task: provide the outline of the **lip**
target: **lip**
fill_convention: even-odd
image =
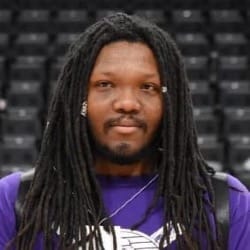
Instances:
[[[112,126],[112,129],[116,131],[117,133],[124,134],[130,134],[135,132],[139,130],[137,129],[140,129],[140,127],[136,126],[115,125],[116,126]]]
[[[108,119],[104,124],[104,130],[105,130],[107,134],[109,130],[116,132],[114,133],[125,134],[131,134],[139,131],[140,130],[146,131],[146,124],[143,120],[136,117],[128,117],[124,115],[121,115],[123,116]]]
[[[132,120],[123,119],[123,120],[115,122],[110,126],[126,127],[140,127],[140,125],[136,122]]]

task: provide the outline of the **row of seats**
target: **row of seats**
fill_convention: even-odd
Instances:
[[[220,56],[242,56],[250,54],[248,48],[250,44],[250,41],[246,35],[242,33],[221,33],[214,33],[211,37],[203,33],[182,33],[178,32],[173,36],[179,45],[183,54],[197,56],[207,56],[212,53],[216,53]],[[65,53],[65,49],[79,36],[79,33],[58,33],[52,37],[46,33],[38,33],[37,31],[34,33],[22,33],[11,35],[4,33],[0,33],[0,50],[1,54],[9,56],[24,55],[53,55],[57,56]]]
[[[218,82],[218,86],[214,86],[205,81],[190,81],[190,87],[192,91],[193,99],[193,104],[198,107],[203,107],[214,106],[222,108],[226,110],[231,108],[238,109],[244,109],[244,107],[250,107],[250,82],[246,81],[230,82]],[[24,79],[20,78],[18,79],[14,79],[9,82],[5,90],[2,85],[2,91],[0,91],[0,97],[8,99],[8,106],[18,106],[20,107],[25,106],[29,106],[36,107],[39,109],[44,106],[45,102],[52,93],[57,80],[52,79],[49,84],[45,84],[43,80]]]
[[[244,31],[248,32],[248,25],[250,22],[250,10],[215,9],[204,11],[193,9],[178,9],[169,11],[165,11],[161,9],[150,9],[152,10],[138,9],[140,10],[127,11],[146,18],[156,23],[163,28],[168,28],[170,25],[174,30],[174,32],[181,31],[191,31],[195,30],[204,32],[204,28],[206,28],[206,32],[223,31],[223,32]],[[81,32],[83,28],[84,28],[94,21],[99,19],[107,15],[118,11],[122,11],[122,9],[108,10],[98,10],[94,12],[83,10],[62,10],[52,11],[42,9],[44,10],[22,10],[17,12],[10,10],[0,10],[0,31],[10,32],[31,31],[33,32],[37,30],[47,32]]]
[[[196,97],[193,93],[193,101],[195,109],[195,116],[198,124],[200,124],[200,134],[219,134],[218,125],[218,121],[223,122],[223,130],[226,135],[238,134],[245,135],[249,134],[250,116],[250,105],[246,105],[241,107],[231,106],[223,107],[217,105],[214,107],[211,105],[198,105],[194,102]],[[29,120],[33,121],[33,118],[40,116],[40,112],[46,111],[45,106],[48,100],[44,99],[49,97],[42,93],[41,85],[37,82],[24,83],[15,82],[9,91],[6,99],[7,103],[2,109],[2,112],[7,112],[14,126],[16,121]],[[9,130],[13,129],[9,125],[8,119],[6,118],[5,122],[8,121],[7,126]],[[26,127],[27,132],[32,133],[33,130],[28,127]],[[22,128],[19,123],[15,125],[19,130]],[[248,96],[248,102],[250,98],[250,93]],[[7,104],[9,108],[6,108]]]
[[[178,8],[198,8],[202,9],[225,8],[232,8],[243,9],[246,7],[250,6],[249,0],[241,0],[241,4],[236,0],[208,0],[204,2],[199,0],[185,0],[187,1],[179,0],[168,0],[167,5],[164,0],[153,0],[155,1],[147,0],[136,0],[128,2],[121,0],[112,0],[114,1],[106,0],[97,0],[89,2],[90,1],[74,0],[69,1],[67,0],[55,0],[52,2],[49,0],[26,0],[20,1],[14,0],[12,1],[2,1],[0,4],[1,7],[10,8],[15,10],[19,10],[21,8],[41,8],[50,9],[54,10],[60,8],[66,9],[70,8],[73,9],[77,9],[81,8],[94,10],[99,9],[121,8],[125,9],[130,10],[141,8],[148,8],[146,9],[158,8],[170,10]]]
[[[223,56],[214,58],[203,56],[184,56],[184,61],[191,80],[210,81],[216,81],[223,82],[223,86],[230,85],[226,82],[238,82],[238,84],[233,85],[236,89],[237,87],[247,85],[250,73],[249,57],[245,56]],[[64,57],[54,57],[50,58],[43,56],[18,56],[12,59],[0,56],[0,73],[1,71],[0,81],[5,79],[7,76],[14,80],[18,79],[27,80],[42,80],[47,72],[51,74],[51,78],[54,79],[54,73],[57,73],[64,61]]]

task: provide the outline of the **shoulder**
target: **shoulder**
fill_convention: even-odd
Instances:
[[[227,181],[229,188],[235,189],[236,190],[240,192],[243,192],[248,193],[248,189],[240,182],[240,180],[233,176],[229,174],[227,176]]]
[[[233,223],[237,223],[237,221],[245,219],[250,220],[250,194],[247,188],[236,178],[230,175],[229,174],[227,180],[229,188],[230,209],[230,218],[231,224]]]
[[[250,218],[250,194],[247,188],[236,178],[228,174],[227,182],[229,187],[229,198],[230,208],[229,212],[230,220],[229,245],[229,250],[242,250],[246,249],[246,245],[250,245],[250,222],[249,224]]]
[[[20,172],[16,172],[9,175],[0,179],[0,204],[2,204],[2,202],[7,202],[7,203],[16,201],[15,200],[17,195],[17,191],[20,183],[21,174]]]
[[[231,221],[236,221],[245,214],[249,214],[250,212],[250,194],[247,188],[236,178],[230,175],[228,175],[227,181],[229,188],[230,209],[230,217]]]
[[[16,229],[15,207],[15,203],[19,186],[20,182],[21,173],[17,172],[19,173],[14,173],[5,177],[1,179],[0,180],[0,219],[1,223],[0,232],[0,249],[4,249],[3,248],[8,241],[14,237]]]

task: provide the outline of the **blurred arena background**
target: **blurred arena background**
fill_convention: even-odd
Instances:
[[[148,1],[137,0],[129,1],[87,1],[71,0],[51,1],[47,0],[35,1],[10,1],[0,0],[0,177],[13,171],[31,169],[37,156],[45,122],[49,99],[54,88],[58,74],[63,62],[63,56],[68,46],[85,27],[102,17],[117,11],[121,11],[142,16],[156,23],[161,27],[171,33],[179,46],[185,58],[195,109],[194,113],[198,128],[200,146],[207,161],[218,170],[226,171],[236,176],[250,188],[250,0],[241,1],[217,0],[202,1],[186,0],[174,0],[166,1],[162,0]]]

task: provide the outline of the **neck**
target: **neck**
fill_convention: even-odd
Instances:
[[[122,165],[121,165],[114,163],[102,158],[97,158],[95,163],[95,167],[97,174],[115,176],[138,176],[151,173],[153,168],[152,163],[146,160],[140,161],[132,164]]]

